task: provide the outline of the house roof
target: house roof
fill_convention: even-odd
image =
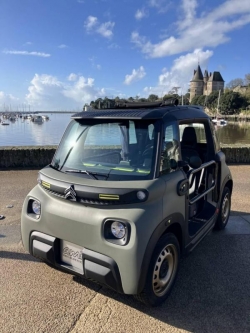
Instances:
[[[204,73],[204,78],[208,78],[209,77],[208,72],[206,69]]]
[[[214,72],[210,75],[209,80],[211,82],[215,82],[213,81],[220,82],[224,82],[224,81],[220,73],[221,72]]]
[[[194,75],[192,80],[191,81],[191,82],[196,81],[203,81],[203,75],[201,70],[200,65],[198,65],[197,70],[194,71]]]

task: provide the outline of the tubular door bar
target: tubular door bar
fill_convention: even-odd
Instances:
[[[216,185],[216,180],[213,185],[204,192],[196,196],[191,200],[189,200],[189,203],[192,204],[196,202],[201,199],[201,198],[205,196],[214,189]],[[215,166],[216,164],[216,162],[215,161],[212,161],[205,163],[200,166],[199,168],[195,169],[194,169],[189,173],[188,178],[190,181],[190,177],[196,173],[202,170],[203,169],[205,169],[210,166],[214,164]]]

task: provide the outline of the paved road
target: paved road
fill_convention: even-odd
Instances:
[[[210,332],[250,332],[250,250],[250,179],[249,175],[250,166],[231,166],[235,183],[232,207],[232,215],[225,231],[221,232],[214,232],[207,236],[191,255],[182,260],[178,280],[171,295],[164,305],[158,308],[148,308],[139,303],[130,296],[120,295],[94,283],[79,279],[52,269],[24,252],[20,239],[20,216],[22,203],[27,193],[36,183],[37,171],[0,171],[0,215],[6,215],[5,219],[0,221],[0,333],[43,332],[73,333],[88,332],[193,332],[201,333]],[[13,208],[6,208],[7,205],[13,205]]]

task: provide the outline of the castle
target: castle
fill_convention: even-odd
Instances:
[[[194,75],[191,81],[190,82],[190,103],[194,97],[197,96],[206,95],[210,95],[213,91],[224,90],[224,81],[220,73],[221,72],[214,72],[209,74],[207,70],[205,70],[204,75],[204,77],[201,70],[200,65],[198,65],[197,70],[194,70]]]

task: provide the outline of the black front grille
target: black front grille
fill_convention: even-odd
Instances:
[[[114,205],[129,204],[129,202],[118,200],[99,200],[88,198],[82,198],[78,196],[76,202],[89,205],[99,205],[103,206]],[[61,198],[67,200],[64,194],[59,193],[51,190],[43,186],[42,187],[43,189],[49,193],[56,196]]]

